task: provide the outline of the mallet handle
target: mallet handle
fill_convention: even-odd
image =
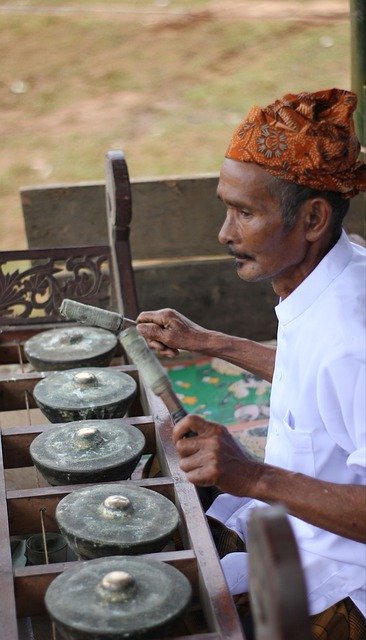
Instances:
[[[168,376],[157,357],[149,348],[145,339],[140,335],[135,327],[129,327],[120,333],[120,341],[128,356],[137,367],[149,388],[164,401],[171,416],[174,423],[176,423],[188,414],[173,390],[170,380]]]
[[[136,325],[136,322],[125,317],[121,314],[85,304],[67,298],[63,300],[60,309],[60,313],[66,318],[89,326],[93,326],[106,329],[117,334],[127,325]]]

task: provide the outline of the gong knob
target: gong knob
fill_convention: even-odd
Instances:
[[[109,602],[119,602],[125,600],[133,595],[136,589],[136,583],[134,577],[126,571],[116,570],[105,574],[98,586],[98,590],[103,599]]]
[[[66,333],[60,337],[60,343],[64,345],[72,345],[80,343],[83,339],[83,335],[80,333],[72,333],[66,334]]]
[[[97,446],[103,442],[103,438],[99,430],[95,427],[82,427],[76,431],[74,438],[74,443],[78,449],[88,449]]]
[[[117,517],[122,515],[126,513],[131,506],[131,501],[126,496],[118,495],[111,495],[106,498],[103,503],[103,515],[106,517]]]
[[[98,381],[96,375],[95,376],[92,372],[86,371],[80,371],[75,374],[73,378],[74,382],[78,385],[82,387],[87,387],[96,386],[98,385]]]

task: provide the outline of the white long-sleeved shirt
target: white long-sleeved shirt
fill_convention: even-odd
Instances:
[[[305,474],[326,481],[344,484],[366,484],[366,416],[365,393],[366,386],[365,367],[366,343],[366,254],[365,249],[350,243],[344,231],[338,242],[313,271],[289,296],[278,304],[275,311],[279,320],[276,359],[271,395],[270,418],[265,460],[269,464]],[[310,613],[314,614],[324,610],[348,595],[366,616],[366,546],[326,531],[289,515],[298,546],[306,581]],[[260,501],[234,497],[224,493],[217,498],[207,513],[223,522],[245,539],[248,517],[252,508],[266,505]],[[231,593],[236,594],[248,591],[247,554],[235,554],[223,557],[222,564]]]

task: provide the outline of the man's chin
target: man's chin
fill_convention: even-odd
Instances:
[[[258,272],[255,261],[250,259],[243,259],[239,260],[236,260],[236,264],[237,274],[242,281],[251,282],[256,282],[254,281],[265,279],[265,278],[262,274]]]

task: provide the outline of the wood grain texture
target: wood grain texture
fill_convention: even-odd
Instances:
[[[225,249],[218,244],[217,235],[226,210],[216,196],[218,173],[201,176],[131,179],[132,208],[131,247],[134,260],[162,259],[192,256],[225,255]],[[105,181],[24,188],[19,190],[29,248],[72,246],[82,238],[85,245],[108,243],[108,236],[105,197]],[[360,194],[351,201],[351,208],[345,219],[345,228],[348,233],[364,234],[365,196]]]

